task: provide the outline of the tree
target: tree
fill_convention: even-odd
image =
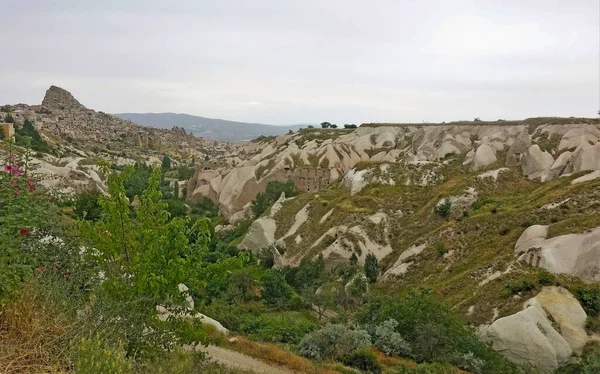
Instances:
[[[282,272],[277,270],[272,269],[267,272],[262,281],[263,288],[262,292],[262,296],[266,304],[271,307],[279,308],[283,306],[292,298],[293,292],[290,286],[288,285]]]
[[[14,118],[11,113],[7,113],[4,119],[4,122],[7,123],[13,123],[14,125],[15,121]]]
[[[332,124],[330,127],[330,128],[335,129],[337,129],[338,126],[336,124]]]
[[[312,129],[314,129],[314,126],[312,125],[308,125],[307,128]]]
[[[175,199],[179,199],[180,195],[179,186],[179,182],[177,181],[175,181],[173,190],[174,196]]]
[[[442,202],[437,204],[434,208],[434,212],[444,218],[448,217],[451,213],[452,203],[449,199],[446,199]]]
[[[39,152],[50,153],[52,150],[41,136],[34,126],[32,122],[26,119],[22,125],[16,126],[15,131],[15,139],[17,144],[26,147],[30,145],[32,149]]]
[[[346,129],[353,129],[357,128],[357,125],[353,124],[345,124],[344,127]]]
[[[475,117],[477,118],[474,118],[475,123],[476,122],[480,122],[481,121],[480,117]]]
[[[358,258],[356,254],[356,252],[352,252],[352,254],[349,260],[349,264],[352,266],[356,266],[358,263]]]
[[[74,211],[78,218],[91,221],[96,221],[100,219],[102,213],[102,209],[99,203],[99,200],[102,195],[102,193],[97,190],[87,190],[77,195],[75,199]]]
[[[166,155],[165,155],[162,160],[162,165],[161,163],[162,169],[166,171],[171,169],[171,159]]]
[[[375,283],[378,277],[380,272],[380,267],[377,258],[373,253],[368,253],[365,259],[365,263],[364,268],[365,274],[370,283]]]
[[[286,182],[276,181],[270,181],[267,185],[264,193],[258,193],[252,202],[251,209],[255,217],[258,217],[265,212],[268,207],[280,197],[283,192],[286,197],[292,197],[298,194],[297,188],[291,180],[284,181]]]
[[[325,129],[329,128],[331,127],[331,123],[327,122],[322,122],[321,125],[322,128]]]

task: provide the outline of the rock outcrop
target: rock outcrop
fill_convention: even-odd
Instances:
[[[584,327],[586,315],[576,299],[567,290],[557,287],[544,288],[536,297],[529,300],[524,304],[524,310],[510,316],[498,319],[489,326],[482,328],[480,332],[482,338],[490,342],[493,348],[510,361],[517,364],[537,370],[541,373],[552,373],[558,368],[567,364],[572,360],[574,355],[580,354],[583,347],[588,340]]]
[[[515,244],[515,252],[519,255],[519,259],[537,267],[541,267],[555,273],[560,273],[575,276],[587,281],[600,282],[600,227],[580,234],[568,234],[547,239],[549,226],[534,225],[526,229]]]
[[[530,179],[551,180],[566,174],[587,170],[600,170],[600,124],[574,124],[560,125],[540,125],[531,133],[528,125],[440,125],[420,126],[408,125],[369,127],[362,126],[353,131],[315,129],[279,136],[273,140],[251,142],[221,160],[222,164],[209,179],[200,167],[190,182],[187,196],[192,202],[199,196],[207,196],[221,206],[222,211],[227,217],[231,217],[252,201],[256,194],[263,191],[270,180],[295,179],[305,190],[309,184],[312,190],[322,188],[344,175],[344,181],[356,194],[361,188],[367,172],[354,168],[359,161],[402,163],[443,162],[448,156],[465,154],[463,166],[472,170],[484,169],[493,165],[504,166],[521,166],[525,177]],[[297,174],[312,169],[326,172],[303,175]],[[506,157],[501,160],[500,155],[505,153]],[[309,181],[312,177],[320,180]]]
[[[42,103],[42,107],[51,110],[75,110],[86,109],[78,100],[76,100],[70,92],[62,88],[53,85],[47,90]]]

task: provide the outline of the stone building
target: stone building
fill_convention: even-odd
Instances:
[[[286,178],[291,180],[301,191],[307,192],[324,189],[330,184],[331,176],[330,169],[306,167],[302,167],[300,168],[296,168],[292,170],[288,168],[285,169],[285,174]]]
[[[15,131],[12,123],[0,123],[0,131],[2,131],[4,140],[10,140],[8,139],[14,140]]]

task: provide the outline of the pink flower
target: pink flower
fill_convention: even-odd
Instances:
[[[16,190],[14,194],[16,195],[14,196],[20,196],[21,194],[21,192],[17,190],[17,192]]]
[[[9,160],[14,161],[16,157],[15,154],[11,154],[10,156],[9,154]]]
[[[35,188],[35,183],[31,182],[28,183],[29,190],[30,192],[34,192]]]
[[[30,231],[26,228],[21,228],[19,231],[19,235],[21,236],[25,236],[29,235]]]
[[[4,171],[9,172],[12,170],[12,166],[10,165],[5,165],[4,167]]]

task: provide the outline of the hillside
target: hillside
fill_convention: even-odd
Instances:
[[[222,159],[209,169],[198,169],[188,186],[188,197],[206,196],[221,204],[222,211],[234,220],[250,215],[251,201],[269,182],[290,179],[304,192],[291,199],[282,198],[265,214],[255,221],[238,247],[260,253],[271,251],[277,268],[297,267],[304,261],[321,258],[332,272],[354,261],[365,265],[368,255],[374,255],[382,268],[375,287],[382,294],[403,295],[415,289],[430,289],[478,332],[481,340],[489,342],[510,361],[549,373],[581,356],[584,346],[600,339],[599,329],[586,331],[586,313],[572,295],[585,283],[600,283],[600,125],[596,119],[530,119],[507,124],[468,123],[432,125],[364,125],[356,130],[309,130],[247,145],[236,154]],[[593,309],[586,308],[589,326],[596,324]],[[514,336],[518,329],[527,330],[530,337]]]
[[[296,131],[305,126],[300,125],[286,126],[277,126],[254,123],[250,123],[208,118],[186,114],[172,113],[118,113],[114,116],[146,126],[151,126],[157,128],[170,128],[174,126],[182,127],[194,135],[203,137],[209,139],[231,141],[247,141],[262,136],[275,136],[282,135],[290,131]]]

